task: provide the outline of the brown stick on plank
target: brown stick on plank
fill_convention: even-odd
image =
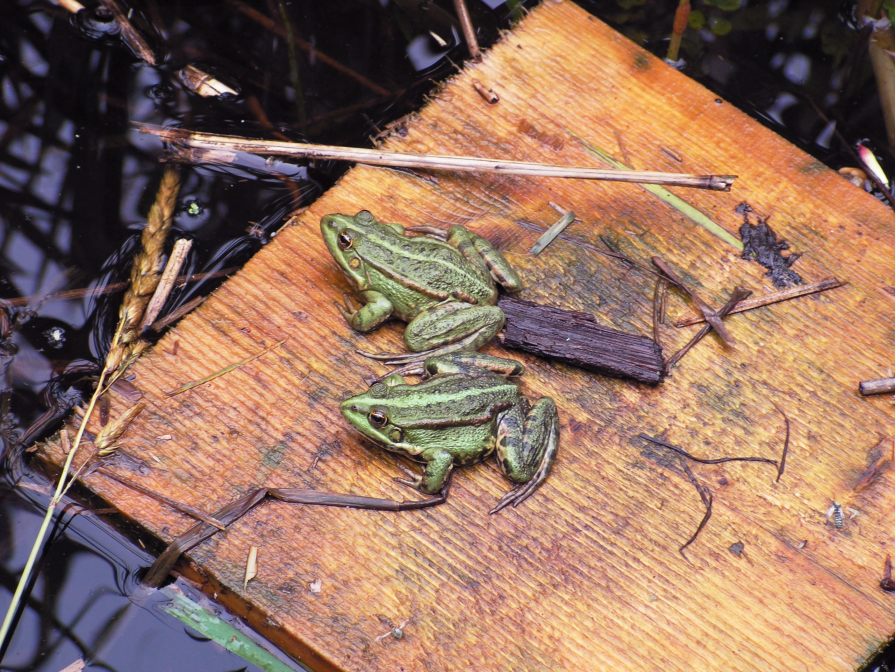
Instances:
[[[580,312],[560,309],[514,298],[502,296],[497,304],[505,313],[507,321],[503,345],[606,375],[653,384],[661,382],[665,374],[661,350],[657,343],[648,337],[630,334],[599,325],[593,316]]]
[[[226,525],[232,524],[268,497],[289,503],[389,511],[409,511],[437,505],[445,502],[448,495],[450,482],[438,494],[426,499],[400,502],[392,500],[295,488],[265,488],[259,489],[227,505],[214,514],[214,519]],[[190,550],[220,531],[216,526],[200,522],[174,540],[152,565],[142,579],[142,583],[149,587],[160,587],[182,554]]]
[[[847,284],[834,277],[831,277],[813,284],[796,286],[779,291],[745,300],[739,303],[729,314],[745,312],[759,307],[837,288]],[[705,321],[704,317],[694,316],[678,320],[674,326],[680,328],[703,322]]]
[[[895,392],[895,378],[886,378],[880,379],[859,382],[859,390],[861,395],[866,396]]]
[[[666,370],[670,370],[686,353],[712,330],[713,324],[706,324],[687,344],[667,361],[666,366]],[[716,314],[719,319],[726,317],[735,306],[742,300],[751,294],[751,290],[747,290],[740,288],[736,288],[725,306],[720,310]]]
[[[696,334],[685,346],[672,355],[670,359],[665,363],[666,370],[671,371],[671,367],[678,363],[684,355],[688,353],[692,347],[701,341],[715,326],[711,324],[707,324],[701,329]],[[737,304],[751,294],[752,290],[737,287],[724,307],[717,312],[718,319],[723,319],[729,315],[731,310],[735,308]]]
[[[666,262],[657,256],[653,256],[651,261],[672,283],[688,295],[698,306],[704,318],[715,330],[726,344],[732,347],[735,343],[717,313],[678,277]]]

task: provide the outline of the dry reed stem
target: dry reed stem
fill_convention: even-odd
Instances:
[[[475,32],[468,9],[464,0],[454,0],[455,9],[460,22],[471,58],[477,60],[481,60],[481,52],[478,45]]]
[[[729,314],[744,312],[775,303],[790,300],[796,298],[837,288],[847,284],[834,277],[831,277],[813,284],[797,286],[769,294],[745,300],[739,303]],[[675,324],[676,329],[704,322],[704,316],[693,316],[679,320]]]
[[[193,65],[188,65],[174,74],[183,85],[198,95],[205,97],[218,97],[224,95],[237,95],[236,91],[208,73]]]
[[[153,67],[159,64],[154,52],[148,43],[130,21],[127,16],[114,0],[102,0],[104,5],[110,10],[119,26],[122,41],[138,54],[140,58]]]
[[[120,291],[129,286],[129,281],[125,282],[115,283],[96,288],[85,288],[57,291],[39,298],[35,295],[6,300],[4,304],[14,307],[19,307],[29,305],[38,300],[43,303],[73,300],[89,297],[99,296]],[[200,273],[179,276],[176,280],[175,286],[182,286],[190,282],[228,276],[238,271],[239,267],[229,267],[221,270],[208,273]]]
[[[141,132],[153,134],[169,142],[178,143],[199,150],[219,152],[240,151],[261,155],[295,156],[312,159],[344,160],[369,165],[487,173],[596,180],[668,185],[728,192],[736,176],[729,175],[699,175],[557,165],[463,156],[451,156],[308,144],[219,135],[139,124]]]
[[[62,8],[71,13],[74,14],[85,8],[82,4],[76,0],[55,0]]]
[[[119,314],[119,318],[123,326],[120,339],[111,345],[106,371],[117,369],[125,358],[130,358],[134,349],[132,345],[140,336],[139,325],[146,307],[159,282],[165,240],[173,222],[173,216],[180,183],[177,167],[168,166],[164,172],[156,199],[149,212],[147,224],[142,233],[142,248],[135,256],[130,276],[130,285],[123,299]]]
[[[175,244],[155,291],[144,313],[139,330],[140,334],[146,330],[156,319],[174,286],[181,268],[192,246],[192,239],[178,239]]]

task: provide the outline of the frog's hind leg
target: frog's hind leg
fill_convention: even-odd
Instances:
[[[539,399],[526,416],[522,407],[513,408],[505,414],[498,424],[497,457],[499,465],[509,478],[520,485],[505,495],[490,513],[495,513],[509,505],[516,506],[527,498],[545,481],[556,458],[559,442],[559,422],[555,402],[548,397]]]
[[[470,262],[486,271],[494,280],[508,291],[514,292],[522,289],[521,279],[498,250],[486,239],[460,225],[454,225],[448,231],[446,242],[455,247]]]
[[[421,364],[427,358],[460,351],[476,351],[495,336],[505,324],[505,315],[499,307],[486,305],[472,305],[457,301],[448,301],[432,307],[422,312],[406,326],[404,337],[405,343],[411,352],[407,354],[356,352],[368,358],[386,361],[388,365]]]

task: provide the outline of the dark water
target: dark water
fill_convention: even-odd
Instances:
[[[3,1],[0,11],[0,298],[21,301],[3,307],[0,323],[0,447],[4,475],[0,491],[0,608],[4,613],[48,502],[43,477],[33,472],[22,445],[53,433],[62,414],[89,393],[89,377],[108,347],[122,294],[80,294],[65,301],[45,297],[60,290],[101,287],[123,280],[161,173],[161,143],[134,130],[133,121],[363,147],[390,122],[420,107],[427,92],[466,57],[450,1],[380,0],[173,3],[133,2],[131,17],[159,61],[154,67],[141,60],[103,10],[87,10],[74,19],[53,3]],[[851,149],[862,140],[893,168],[863,36],[846,1],[697,1],[681,49],[685,72],[835,169],[858,165]],[[139,531],[117,531],[115,518],[68,511],[60,517],[12,642],[2,661],[2,670],[59,670],[82,656],[93,670],[255,670],[160,612],[136,587],[135,576],[153,557],[138,545]],[[273,172],[262,160],[247,158],[231,167],[185,167],[176,227],[195,241],[185,272],[209,274],[238,267],[266,242],[291,210],[311,202],[343,172],[346,166],[325,162],[310,166],[276,162]],[[664,58],[676,2],[640,0],[593,1],[583,5],[632,39]],[[468,0],[483,45],[491,44],[528,3]],[[239,91],[226,98],[203,98],[186,90],[174,74],[188,64],[196,64]],[[190,283],[172,294],[165,313],[213,289],[220,277]]]

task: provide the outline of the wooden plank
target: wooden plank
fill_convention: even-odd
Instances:
[[[740,174],[732,193],[676,191],[732,232],[742,223],[734,208],[746,201],[804,256],[795,267],[809,283],[833,275],[850,283],[830,293],[732,316],[727,323],[739,346],[729,351],[712,335],[690,353],[662,386],[640,386],[525,357],[524,391],[532,398],[550,394],[559,404],[563,435],[559,458],[548,483],[518,509],[486,514],[509,484],[487,465],[458,471],[449,503],[435,509],[399,514],[267,504],[194,551],[187,573],[261,631],[320,670],[473,669],[489,670],[646,669],[660,661],[666,670],[844,670],[857,668],[892,633],[895,599],[878,588],[886,552],[894,550],[895,496],[890,458],[895,427],[888,398],[860,398],[856,382],[887,373],[894,339],[894,215],[868,195],[570,3],[544,2],[484,58],[444,87],[388,148],[597,165],[570,132],[617,155],[620,137],[633,168]],[[317,224],[323,214],[371,209],[381,220],[440,226],[462,223],[500,243],[528,286],[521,298],[593,313],[603,325],[649,335],[653,282],[583,248],[558,240],[535,260],[525,252],[539,235],[518,222],[547,226],[557,219],[548,200],[574,210],[582,220],[567,231],[596,245],[602,235],[635,259],[661,255],[717,307],[736,285],[768,292],[764,270],[635,185],[612,185],[545,179],[439,174],[420,176],[373,168],[354,168],[134,368],[147,408],[129,432],[118,468],[170,496],[212,511],[257,486],[297,486],[401,499],[408,493],[390,480],[408,467],[358,439],[340,418],[337,403],[384,369],[356,355],[353,349],[400,349],[400,325],[365,336],[352,333],[332,304],[349,287],[323,248]],[[776,484],[772,467],[752,464],[693,465],[693,472],[714,492],[714,516],[684,558],[677,552],[704,514],[700,498],[675,461],[663,463],[635,435],[667,432],[667,439],[705,457],[745,454],[778,457],[785,430],[775,403],[792,419],[791,450],[785,476]],[[167,542],[192,522],[98,474],[87,485]],[[284,339],[282,347],[224,378],[171,399],[163,394]],[[887,462],[878,479],[861,485],[871,449],[879,443]],[[260,546],[258,577],[242,590],[243,566],[250,545]],[[833,500],[861,512],[838,529],[825,516]],[[489,107],[472,88],[476,78],[498,93],[501,102]],[[672,352],[696,327],[665,334]],[[690,312],[677,298],[668,307],[672,319]],[[403,639],[379,636],[403,623]],[[684,157],[680,165],[660,149],[663,145]],[[113,415],[127,405],[115,398]]]

